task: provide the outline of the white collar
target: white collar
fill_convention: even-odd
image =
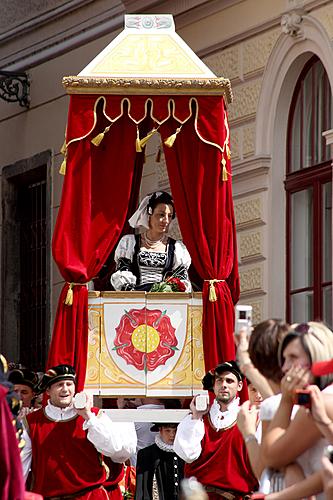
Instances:
[[[49,400],[47,404],[47,405],[44,409],[45,413],[49,419],[56,421],[66,421],[72,419],[77,416],[77,412],[72,404],[65,408],[61,408],[53,405]]]
[[[162,439],[159,433],[155,437],[155,443],[162,451],[169,452],[174,452],[173,445],[165,443]]]
[[[227,410],[222,412],[219,404],[215,399],[210,409],[209,413],[211,421],[214,427],[218,430],[230,427],[236,421],[239,409],[239,398],[235,398],[228,406]]]

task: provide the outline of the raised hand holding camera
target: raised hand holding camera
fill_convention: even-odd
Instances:
[[[248,305],[241,305],[237,304],[235,308],[235,335],[239,335],[240,330],[244,328],[246,329],[248,337],[250,336],[252,328],[252,306]]]

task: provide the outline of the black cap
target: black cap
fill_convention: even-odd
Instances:
[[[160,427],[166,427],[177,428],[178,424],[179,423],[174,422],[170,423],[164,422],[160,423],[154,423],[150,429],[151,432],[158,432],[160,429]]]
[[[234,374],[237,378],[239,382],[243,380],[243,376],[239,369],[237,363],[232,360],[231,361],[227,361],[216,366],[215,369],[211,370],[206,374],[202,380],[203,389],[208,390],[213,390],[215,380],[215,376],[223,373],[228,371]]]
[[[67,380],[65,379],[71,380],[75,383],[76,373],[74,368],[70,365],[65,364],[61,364],[51,368],[46,371],[41,380],[39,387],[40,391],[45,391],[48,387],[57,382],[63,380]]]
[[[25,368],[21,368],[23,369],[15,369],[10,372],[8,376],[8,380],[13,384],[15,385],[19,384],[21,385],[25,385],[33,389],[33,391],[36,387],[39,381],[37,374],[35,372]]]

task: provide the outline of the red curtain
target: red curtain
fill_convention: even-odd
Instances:
[[[222,180],[222,153],[218,148],[199,139],[194,130],[196,125],[193,118],[182,127],[172,148],[164,147],[171,188],[175,201],[176,210],[183,239],[191,255],[194,266],[204,282],[203,289],[203,339],[205,364],[207,371],[223,361],[234,359],[235,355],[234,336],[234,305],[239,297],[239,284],[235,225],[233,209],[231,175],[226,182]],[[200,120],[197,124],[199,134],[208,141],[223,145],[227,132],[224,121],[225,111],[223,98],[198,98],[200,109]],[[161,128],[161,134],[164,140],[174,132],[178,125],[174,120],[169,120]],[[209,281],[213,279],[221,280],[214,284],[217,300],[213,302],[209,301]],[[230,173],[230,162],[225,153],[227,171]]]
[[[49,354],[48,367],[63,363],[72,364],[78,372],[77,389],[81,391],[84,385],[87,356],[88,309],[86,283],[97,275],[117,241],[124,225],[128,208],[137,196],[138,188],[133,189],[133,185],[142,174],[143,154],[137,155],[135,149],[136,127],[125,115],[112,125],[112,132],[107,132],[98,148],[90,141],[109,124],[104,117],[100,118],[92,133],[87,137],[69,145],[67,155],[67,169],[64,181],[61,203],[53,237],[53,255],[62,275],[66,282],[60,296]],[[90,130],[92,103],[96,100],[96,96],[76,96],[72,98],[67,133],[67,141],[74,137],[78,137]],[[73,285],[73,306],[64,305],[64,301],[69,287],[68,283],[82,283],[83,286]],[[73,119],[81,108],[80,120]],[[88,117],[83,121],[82,116]]]
[[[180,122],[184,122],[173,146],[164,150],[181,231],[197,271],[203,280],[219,279],[214,285],[217,297],[217,302],[209,302],[209,282],[204,280],[203,295],[203,330],[205,363],[208,370],[221,361],[234,358],[233,326],[234,322],[233,304],[238,301],[239,289],[235,227],[232,201],[231,174],[226,182],[222,180],[222,146],[229,173],[231,167],[224,148],[228,132],[223,98],[218,96],[211,97],[167,96],[112,96],[76,95],[71,97],[67,130],[67,171],[64,181],[62,198],[53,238],[53,252],[54,258],[66,283],[60,295],[47,367],[62,363],[73,364],[78,372],[77,390],[81,390],[84,384],[87,355],[88,312],[86,283],[97,275],[119,238],[129,214],[137,203],[144,153],[136,154],[135,143],[137,128],[133,120],[140,122],[140,138],[155,120],[166,121],[158,128],[164,140],[175,132]],[[115,121],[97,148],[90,140],[110,125],[110,119]],[[64,302],[69,286],[73,282],[73,306],[66,306]],[[171,112],[178,120],[170,117]]]

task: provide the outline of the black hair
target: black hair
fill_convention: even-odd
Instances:
[[[229,371],[234,374],[239,382],[243,381],[243,376],[238,367],[237,363],[232,360],[219,364],[215,369],[208,371],[205,375],[202,380],[203,390],[214,391],[214,387],[215,379],[216,375],[220,375],[225,372]]]
[[[173,209],[173,213],[172,218],[173,220],[175,217],[175,211],[174,202],[172,196],[168,193],[164,191],[159,191],[152,194],[149,200],[147,207],[148,214],[151,215],[158,204],[162,204],[171,205]]]

